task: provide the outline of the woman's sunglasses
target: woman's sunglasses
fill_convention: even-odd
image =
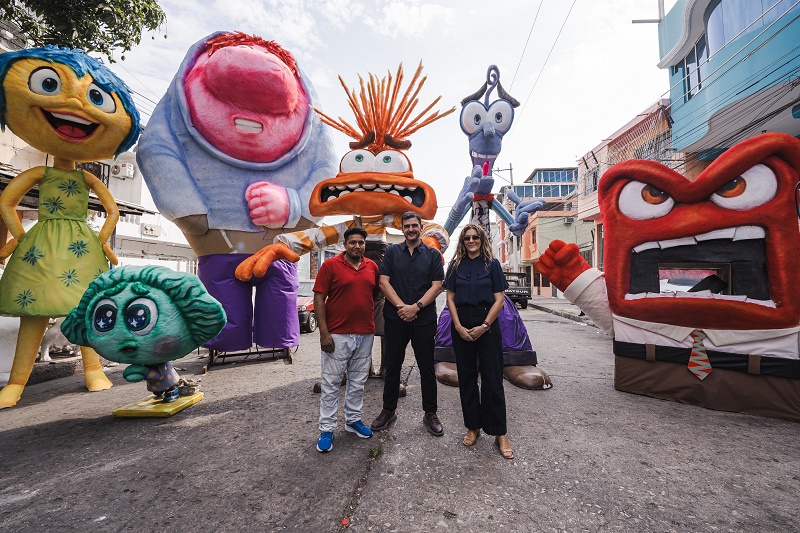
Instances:
[[[481,239],[481,237],[477,235],[468,236],[470,235],[463,237],[462,240],[464,242],[476,241],[480,241]]]

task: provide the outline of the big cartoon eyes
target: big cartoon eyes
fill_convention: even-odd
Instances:
[[[345,155],[340,164],[340,172],[345,173],[374,172],[385,173],[390,173],[405,172],[410,170],[410,164],[406,156],[400,152],[391,150],[386,150],[374,155],[367,150],[353,150]]]
[[[95,306],[92,318],[92,328],[95,333],[99,335],[104,335],[113,329],[116,322],[117,308],[115,303],[109,299],[101,299]]]
[[[154,328],[158,318],[158,310],[154,302],[148,298],[138,298],[129,304],[124,312],[124,323],[128,330],[135,335],[141,336],[147,334]],[[92,329],[98,335],[103,335],[113,330],[117,322],[118,310],[116,303],[110,299],[106,298],[99,301],[95,306],[92,315]]]
[[[653,186],[639,181],[632,181],[623,187],[619,197],[619,208],[622,213],[628,217],[637,220],[644,220],[658,218],[664,216],[670,212],[675,204],[674,200],[669,195]]]
[[[28,83],[29,88],[33,93],[41,95],[52,96],[60,94],[62,88],[61,79],[55,70],[45,67],[37,69],[31,73]]]
[[[154,302],[148,298],[140,298],[133,301],[125,310],[125,324],[129,331],[135,335],[143,336],[147,334],[154,328],[158,318],[158,310]]]
[[[461,117],[461,127],[464,132],[470,135],[482,129],[486,123],[491,124],[498,132],[503,133],[507,132],[511,125],[514,113],[511,104],[506,100],[501,99],[494,102],[487,110],[481,102],[477,101],[472,101],[466,104],[462,110]]]
[[[773,172],[766,166],[762,164],[757,164],[746,171],[736,178],[725,184],[711,196],[711,201],[715,204],[726,209],[745,210],[753,208],[763,204],[774,198],[777,192],[777,179]]]
[[[107,113],[114,113],[116,110],[116,104],[110,94],[103,90],[94,83],[92,83],[87,90],[87,94],[86,94],[88,101],[101,110]]]
[[[776,195],[778,186],[776,176],[770,168],[762,164],[757,164],[722,186],[710,198],[711,202],[720,207],[733,210],[747,210],[760,206],[773,199]],[[674,199],[654,186],[636,181],[632,181],[624,186],[619,196],[619,210],[628,217],[637,220],[644,220],[662,217],[669,213],[675,205]]]

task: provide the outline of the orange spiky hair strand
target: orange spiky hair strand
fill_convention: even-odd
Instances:
[[[437,110],[424,117],[440,100],[440,95],[422,111],[411,118],[413,113],[419,102],[418,95],[427,78],[420,76],[423,67],[421,61],[416,72],[398,101],[404,75],[401,63],[398,68],[395,77],[389,72],[386,77],[379,80],[374,74],[369,73],[369,81],[365,84],[364,79],[359,75],[360,93],[350,89],[339,75],[339,80],[348,97],[348,103],[355,116],[356,128],[339,116],[337,121],[315,108],[324,123],[357,141],[350,144],[351,148],[366,148],[375,153],[388,148],[409,149],[412,143],[406,138],[421,128],[454,112],[455,107],[441,113]]]

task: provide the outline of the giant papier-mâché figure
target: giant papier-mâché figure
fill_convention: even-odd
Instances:
[[[137,161],[159,211],[180,227],[199,259],[198,274],[211,295],[222,303],[229,321],[221,334],[205,345],[218,351],[248,350],[254,342],[263,347],[285,348],[299,344],[299,324],[296,318],[297,266],[287,261],[274,262],[264,276],[245,283],[234,277],[236,266],[288,228],[305,229],[317,222],[307,209],[313,187],[336,171],[331,133],[320,123],[311,106],[318,103],[313,87],[298,67],[293,56],[275,42],[240,33],[218,32],[191,46],[164,98],[159,102],[137,147]]]
[[[655,161],[632,160],[615,165],[601,177],[598,193],[605,234],[605,274],[591,267],[580,257],[577,245],[554,241],[534,266],[614,339],[615,371],[614,386],[619,390],[711,408],[800,421],[800,356],[797,339],[800,332],[800,233],[798,229],[800,173],[800,140],[785,134],[765,133],[732,146],[692,181]]]
[[[62,325],[62,331],[71,342],[90,346],[108,360],[128,364],[122,375],[129,382],[146,381],[148,390],[165,402],[171,402],[178,398],[178,375],[170,362],[186,355],[218,334],[227,322],[221,303],[210,296],[197,276],[157,266],[126,266],[106,272],[90,283],[77,307],[71,311]]]
[[[480,225],[490,237],[489,212],[492,210],[509,225],[509,230],[519,236],[526,230],[529,214],[535,212],[546,203],[542,200],[531,200],[523,202],[509,189],[507,195],[516,206],[514,218],[491,193],[493,187],[492,168],[501,150],[502,140],[511,127],[514,117],[514,108],[520,104],[505,91],[499,81],[499,69],[493,65],[487,70],[487,80],[478,91],[462,100],[461,129],[469,138],[469,148],[473,166],[472,174],[468,176],[454,203],[444,228],[451,233],[464,217],[470,204],[472,208],[471,223]],[[538,362],[536,353],[533,349],[526,329],[514,303],[506,295],[505,304],[498,317],[503,339],[504,374],[511,383],[519,387],[530,389],[548,389],[553,385],[547,373],[536,366]],[[454,352],[452,347],[451,326],[452,321],[449,311],[446,307],[439,317],[434,355],[436,376],[441,383],[457,386],[458,382]],[[498,98],[490,102],[491,94],[496,87]]]
[[[11,181],[0,196],[0,213],[13,238],[0,251],[0,260],[12,253],[0,283],[0,314],[20,317],[20,330],[8,385],[0,391],[0,408],[16,405],[30,374],[44,333],[51,317],[65,316],[79,301],[90,281],[107,270],[109,260],[116,264],[117,260],[107,243],[119,218],[119,212],[111,194],[99,179],[87,171],[76,169],[76,162],[107,159],[131,147],[139,135],[139,118],[126,85],[106,67],[81,51],[50,46],[0,54],[0,124],[9,126],[14,133],[33,147],[53,156],[53,167],[34,167],[21,173]],[[113,386],[103,372],[97,353],[89,347],[81,347],[86,384],[90,391],[104,390]],[[38,222],[26,233],[16,214],[16,207],[27,192],[38,184],[39,192]],[[108,214],[98,236],[86,224],[89,191],[98,197]]]
[[[419,101],[417,96],[427,77],[420,78],[422,67],[421,62],[408,86],[402,90],[403,70],[401,64],[393,78],[390,72],[384,80],[370,74],[367,84],[360,77],[361,87],[360,94],[350,90],[340,77],[356,120],[356,126],[351,126],[341,118],[337,121],[319,111],[322,121],[354,139],[350,144],[351,150],[341,160],[338,174],[317,184],[311,195],[309,209],[312,216],[341,215],[356,215],[353,220],[340,223],[276,236],[274,244],[242,264],[237,273],[241,280],[262,275],[273,260],[283,258],[296,261],[300,255],[342,241],[344,233],[349,227],[362,226],[367,232],[367,256],[380,265],[387,245],[386,228],[402,229],[401,215],[412,210],[425,219],[433,219],[437,210],[436,194],[428,184],[415,178],[410,161],[404,152],[412,146],[407,137],[419,129],[453,112],[454,108],[441,113],[435,111],[425,116],[438,101],[440,96],[420,112],[413,112]],[[422,241],[444,253],[450,238],[442,227],[432,222],[423,222]],[[376,333],[382,335],[382,316],[383,295],[376,300]],[[386,363],[382,357],[381,368]]]

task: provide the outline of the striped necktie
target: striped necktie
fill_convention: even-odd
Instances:
[[[713,370],[707,355],[703,340],[707,338],[706,334],[699,330],[693,330],[690,335],[692,339],[692,347],[690,357],[688,363],[688,370],[692,372],[698,379],[702,380],[706,378]]]

